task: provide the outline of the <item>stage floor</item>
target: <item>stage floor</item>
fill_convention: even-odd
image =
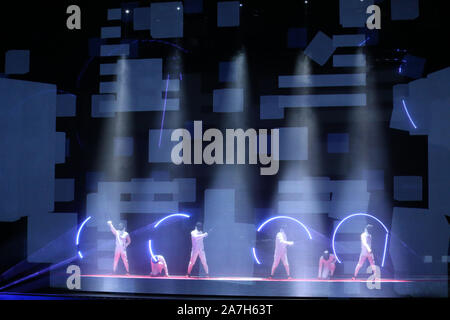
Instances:
[[[289,279],[277,278],[270,279],[261,277],[188,277],[184,276],[154,277],[147,275],[115,275],[87,274],[82,276],[82,291],[154,294],[241,296],[266,297],[377,297],[448,297],[448,277],[419,277],[403,279],[380,279],[378,285],[376,285],[362,276],[355,280],[348,278],[336,278],[329,280],[298,278]]]

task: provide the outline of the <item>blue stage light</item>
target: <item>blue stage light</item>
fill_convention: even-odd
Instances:
[[[353,217],[358,216],[366,216],[374,219],[379,223],[382,225],[386,232],[384,248],[383,254],[382,263],[381,267],[384,267],[387,245],[389,232],[386,226],[377,218],[376,217],[369,214],[363,213],[356,213],[348,216],[343,219],[337,226],[333,234],[332,241],[333,252],[338,262],[341,263],[339,259],[335,249],[335,237],[337,232],[339,228],[342,224],[345,221]]]
[[[76,238],[76,246],[80,245],[79,244],[79,240],[81,232],[84,226],[92,217],[90,215],[89,217],[85,219],[78,230]],[[81,259],[83,258],[83,256],[81,252],[82,251],[78,251],[78,254]]]

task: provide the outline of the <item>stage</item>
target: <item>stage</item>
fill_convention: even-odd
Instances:
[[[355,280],[348,278],[335,278],[330,280],[310,279],[294,279],[251,277],[188,277],[184,276],[154,277],[147,275],[81,275],[81,286],[83,291],[102,292],[114,292],[148,294],[170,294],[175,292],[179,295],[205,295],[267,297],[326,297],[343,298],[372,297],[376,298],[399,297],[448,297],[448,277],[419,277],[403,279],[380,279],[378,284],[361,277]]]

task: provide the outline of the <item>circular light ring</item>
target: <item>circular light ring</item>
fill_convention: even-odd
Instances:
[[[270,218],[264,222],[257,228],[257,232],[260,232],[264,227],[266,225],[270,222],[279,219],[287,219],[295,222],[301,226],[307,233],[310,240],[312,240],[312,237],[310,232],[306,226],[303,223],[296,219],[292,217],[288,216],[278,216]],[[257,256],[255,247],[253,247],[252,250],[253,257],[256,263],[260,265],[261,263]]]
[[[169,219],[175,217],[179,217],[190,218],[190,215],[182,213],[178,213],[176,214],[171,214],[161,219],[155,224],[153,228],[156,229],[160,224]],[[149,249],[151,257],[154,262],[157,262],[156,256],[153,252],[152,245],[152,241],[150,238],[149,243]]]
[[[306,226],[303,223],[296,219],[288,216],[275,216],[277,217],[273,217],[267,220],[263,223],[261,224],[257,230],[259,233],[265,225],[274,220],[281,219],[287,219],[293,221],[297,223],[303,227],[307,233],[309,237],[309,239],[312,239],[311,233],[310,232]]]
[[[90,215],[89,217],[85,219],[79,228],[77,234],[75,243],[78,248],[79,245],[79,241],[81,233],[85,225],[92,217]],[[81,259],[83,259],[83,256],[80,250],[78,250],[78,254]]]
[[[163,222],[173,217],[177,217],[179,216],[187,218],[191,218],[190,217],[188,214],[178,213],[176,214],[172,214],[165,217],[159,220],[154,226],[155,229]]]
[[[356,216],[366,216],[372,218],[382,225],[386,232],[384,248],[383,254],[382,263],[381,267],[384,267],[385,258],[387,249],[387,245],[389,233],[389,231],[387,228],[379,219],[372,215],[364,213],[357,213],[349,215],[342,220],[340,222],[335,229],[333,234],[332,241],[333,252],[338,262],[341,263],[336,253],[335,246],[335,237],[340,226],[347,220]]]

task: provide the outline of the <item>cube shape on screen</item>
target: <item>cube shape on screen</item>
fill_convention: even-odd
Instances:
[[[172,38],[183,37],[183,6],[182,2],[163,2],[159,3],[153,3],[151,6],[151,33],[152,37],[157,38]]]
[[[328,153],[348,153],[349,151],[349,135],[346,133],[340,133],[338,134],[328,134],[328,140],[327,147]]]
[[[132,137],[115,137],[114,140],[114,156],[121,156],[128,157],[133,155],[134,146],[134,142]]]
[[[289,28],[288,31],[288,48],[305,48],[307,45],[307,29],[305,28]]]
[[[243,110],[244,98],[243,93],[243,89],[220,89],[214,90],[213,97],[213,112],[242,112]]]
[[[416,19],[419,15],[419,0],[391,0],[391,19],[394,20],[411,20]]]
[[[314,38],[309,44],[305,51],[305,54],[320,65],[324,65],[334,52],[335,48],[333,44],[333,40],[325,34],[323,32],[319,31]]]
[[[363,0],[365,1],[357,0],[339,0],[339,7],[340,23],[344,28],[359,27],[365,27],[368,16],[370,16],[366,14],[366,11],[369,6],[374,4],[374,0]]]
[[[6,52],[5,59],[5,74],[25,74],[29,72],[30,64],[30,50],[11,50]]]
[[[400,201],[422,201],[422,176],[394,176],[394,199]]]
[[[136,8],[134,9],[133,18],[133,26],[134,30],[150,30],[151,26],[151,8],[149,7],[139,7],[141,8]]]
[[[122,16],[122,10],[119,8],[115,8],[113,9],[108,9],[108,13],[107,16],[108,20],[120,20]]]
[[[279,128],[279,160],[308,160],[308,127],[289,127],[287,128]]]
[[[218,27],[232,27],[239,26],[240,22],[240,1],[232,1],[230,2],[218,2],[217,7],[217,23]]]

